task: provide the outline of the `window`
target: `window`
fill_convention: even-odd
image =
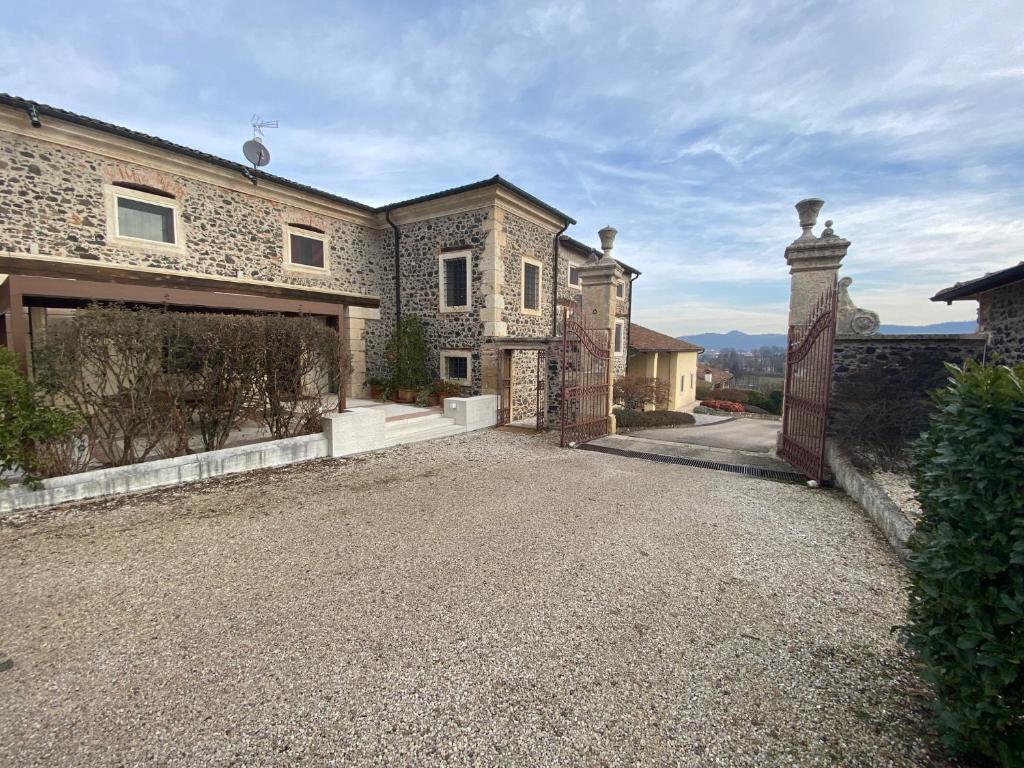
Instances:
[[[567,284],[572,287],[581,287],[580,270],[580,266],[575,264],[570,263],[568,267],[568,277]]]
[[[690,388],[693,389],[695,385],[695,374],[691,373],[690,376]]]
[[[522,310],[524,314],[532,314],[539,315],[541,311],[541,295],[542,263],[524,257],[522,264]]]
[[[624,327],[622,321],[616,321],[614,332],[614,350],[616,355],[621,355],[623,350],[623,335]]]
[[[303,270],[327,271],[328,238],[324,232],[313,227],[299,224],[288,224],[285,229],[286,243],[285,263],[287,267]]]
[[[617,282],[615,291],[617,299],[624,299],[624,282]]]
[[[440,308],[441,312],[462,311],[468,311],[470,302],[469,257],[468,253],[463,252],[458,254],[439,256],[439,282]]]
[[[680,391],[685,391],[686,389],[686,376],[684,373],[681,377],[680,387]]]
[[[173,195],[157,189],[115,183],[105,188],[108,206],[108,234],[112,240],[119,241],[126,246],[183,248],[183,239],[180,229],[179,204]]]
[[[455,352],[447,351],[441,353],[441,363],[440,368],[442,377],[446,380],[466,385],[470,384],[471,360],[471,356],[469,352]]]

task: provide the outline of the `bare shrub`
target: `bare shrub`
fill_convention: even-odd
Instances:
[[[161,365],[168,317],[164,311],[147,309],[128,309],[116,306],[92,306],[77,313],[73,322],[63,324],[48,331],[45,342],[35,351],[35,365],[39,381],[58,401],[69,404],[83,416],[88,433],[100,459],[114,467],[146,460],[163,441],[169,428],[167,406],[176,396]]]
[[[347,359],[343,354],[338,332],[311,317],[262,317],[263,374],[260,380],[261,419],[273,437],[279,439],[319,431],[326,409],[325,400],[332,386],[348,376]]]
[[[629,411],[641,411],[647,403],[657,406],[665,406],[668,401],[670,389],[668,382],[658,378],[627,375],[619,378],[614,382],[613,396],[614,402]]]

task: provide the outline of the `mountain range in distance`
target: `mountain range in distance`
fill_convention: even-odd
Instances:
[[[777,333],[749,334],[736,330],[725,333],[705,333],[677,337],[701,346],[708,350],[736,349],[738,351],[752,351],[765,346],[786,347],[787,339],[785,334]],[[883,334],[954,334],[973,333],[976,329],[976,321],[954,321],[925,325],[900,325],[882,324],[879,331]]]

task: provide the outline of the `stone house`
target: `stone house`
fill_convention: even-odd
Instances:
[[[33,340],[44,334],[48,316],[98,300],[222,311],[263,311],[320,316],[346,338],[353,366],[346,392],[361,396],[367,378],[386,373],[385,346],[400,313],[416,313],[427,324],[430,375],[459,382],[468,394],[497,393],[509,420],[523,419],[537,412],[537,381],[550,380],[545,355],[558,335],[561,306],[579,295],[579,267],[596,262],[603,254],[564,234],[576,220],[499,176],[378,208],[128,129],[8,95],[0,95],[0,331],[1,341],[30,359]],[[626,350],[634,269],[614,261],[617,287],[616,350]]]
[[[1015,265],[945,289],[932,296],[932,301],[944,301],[950,304],[954,301],[978,300],[978,333],[988,334],[988,352],[996,354],[1001,362],[1012,364],[1024,363],[1024,261]]]
[[[734,378],[733,374],[729,371],[705,364],[700,367],[699,372],[700,384],[711,389],[722,389],[730,387]]]
[[[663,380],[668,384],[668,401],[657,405],[662,409],[680,411],[692,406],[696,400],[697,372],[697,358],[704,348],[681,339],[677,339],[633,323],[631,327],[627,368],[628,375]]]

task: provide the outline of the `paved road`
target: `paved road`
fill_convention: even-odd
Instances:
[[[69,508],[0,529],[0,766],[266,766],[325,765],[890,766],[945,765],[928,753],[912,660],[889,629],[905,620],[905,570],[860,510],[842,493],[557,447],[553,437],[486,432],[389,450],[361,459],[325,461]]]
[[[660,428],[630,432],[630,436],[666,442],[682,443],[715,448],[757,453],[773,454],[776,446],[777,434],[782,425],[780,421],[739,418],[712,424],[683,427]]]

